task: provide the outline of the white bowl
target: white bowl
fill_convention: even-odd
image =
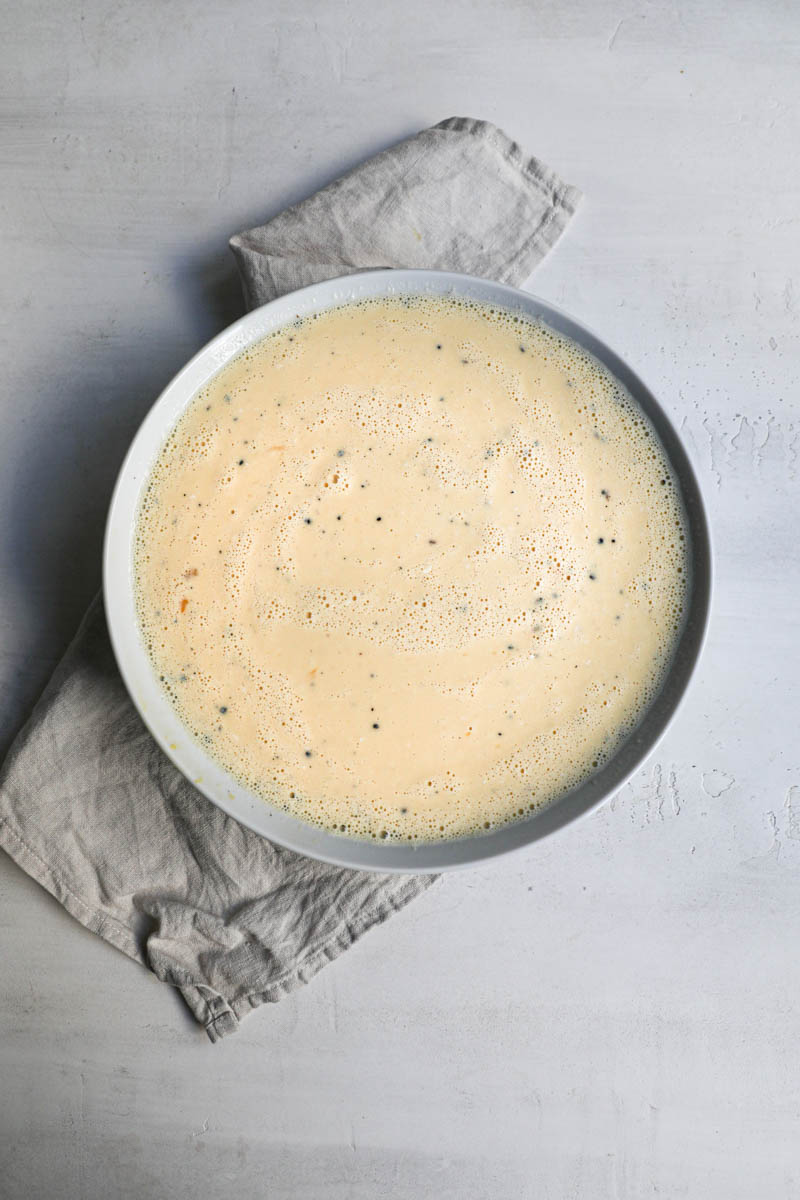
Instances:
[[[254,831],[295,851],[340,865],[377,871],[433,872],[470,864],[514,850],[549,834],[588,811],[619,789],[656,745],[679,705],[703,644],[710,606],[711,560],[708,525],[698,483],[680,439],[653,396],[636,375],[599,337],[544,301],[517,289],[472,277],[435,271],[377,270],[322,282],[276,300],[242,317],[200,351],[172,380],[149,412],[134,439],[119,474],[107,522],[104,551],[104,591],[107,621],[118,664],[129,692],[147,727],[168,757],[207,798]],[[587,780],[550,805],[517,822],[480,835],[415,845],[367,841],[328,833],[267,804],[210,757],[184,727],[160,685],[142,639],[134,601],[133,542],[141,493],[164,440],[194,396],[224,365],[249,346],[291,320],[357,299],[410,295],[463,296],[541,320],[586,348],[622,383],[653,424],[677,478],[689,523],[690,588],[683,627],[664,683],[638,726],[621,744],[613,758]]]

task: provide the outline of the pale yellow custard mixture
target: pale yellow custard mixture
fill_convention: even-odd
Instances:
[[[607,759],[657,691],[680,628],[687,584],[685,523],[677,488],[651,426],[607,370],[570,340],[516,314],[457,299],[364,301],[306,318],[269,336],[222,370],[194,401],[166,440],[147,486],[138,523],[135,569],[140,622],[155,668],[183,722],[213,758],[267,801],[326,829],[359,837],[420,841],[467,835],[519,819],[564,793]]]

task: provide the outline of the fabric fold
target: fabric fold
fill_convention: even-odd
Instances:
[[[365,873],[327,865],[276,846],[237,823],[203,797],[166,758],[147,731],[125,689],[114,660],[101,600],[94,602],[28,722],[13,745],[0,774],[0,845],[80,922],[177,989],[212,1041],[233,1033],[251,1009],[282,999],[432,884],[432,877]],[[231,239],[249,308],[321,279],[377,267],[423,267],[474,274],[513,284],[522,283],[559,238],[576,208],[580,194],[489,122],[453,117],[381,153],[262,226]]]

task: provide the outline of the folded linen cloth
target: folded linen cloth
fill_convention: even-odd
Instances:
[[[232,820],[203,797],[166,758],[142,724],[116,669],[100,598],[96,599],[0,773],[0,845],[82,923],[177,988],[212,1041],[236,1031],[240,1018],[256,1006],[281,999],[433,882],[432,877],[381,875],[328,866],[274,845]],[[370,267],[425,267],[460,271],[520,284],[555,243],[575,210],[580,194],[488,122],[453,117],[387,150],[268,223],[231,239],[249,308],[314,281]]]

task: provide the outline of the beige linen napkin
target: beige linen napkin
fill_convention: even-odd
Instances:
[[[281,999],[434,882],[430,877],[387,876],[327,866],[271,844],[217,810],[174,768],[148,734],[128,696],[113,660],[101,602],[96,600],[8,757],[0,775],[0,845],[77,919],[176,988],[213,1041],[236,1030],[241,1017],[260,1004]],[[460,271],[520,284],[557,240],[575,209],[580,194],[487,122],[455,117],[398,144],[265,225],[232,238],[249,308],[311,282],[369,267],[426,267]]]

